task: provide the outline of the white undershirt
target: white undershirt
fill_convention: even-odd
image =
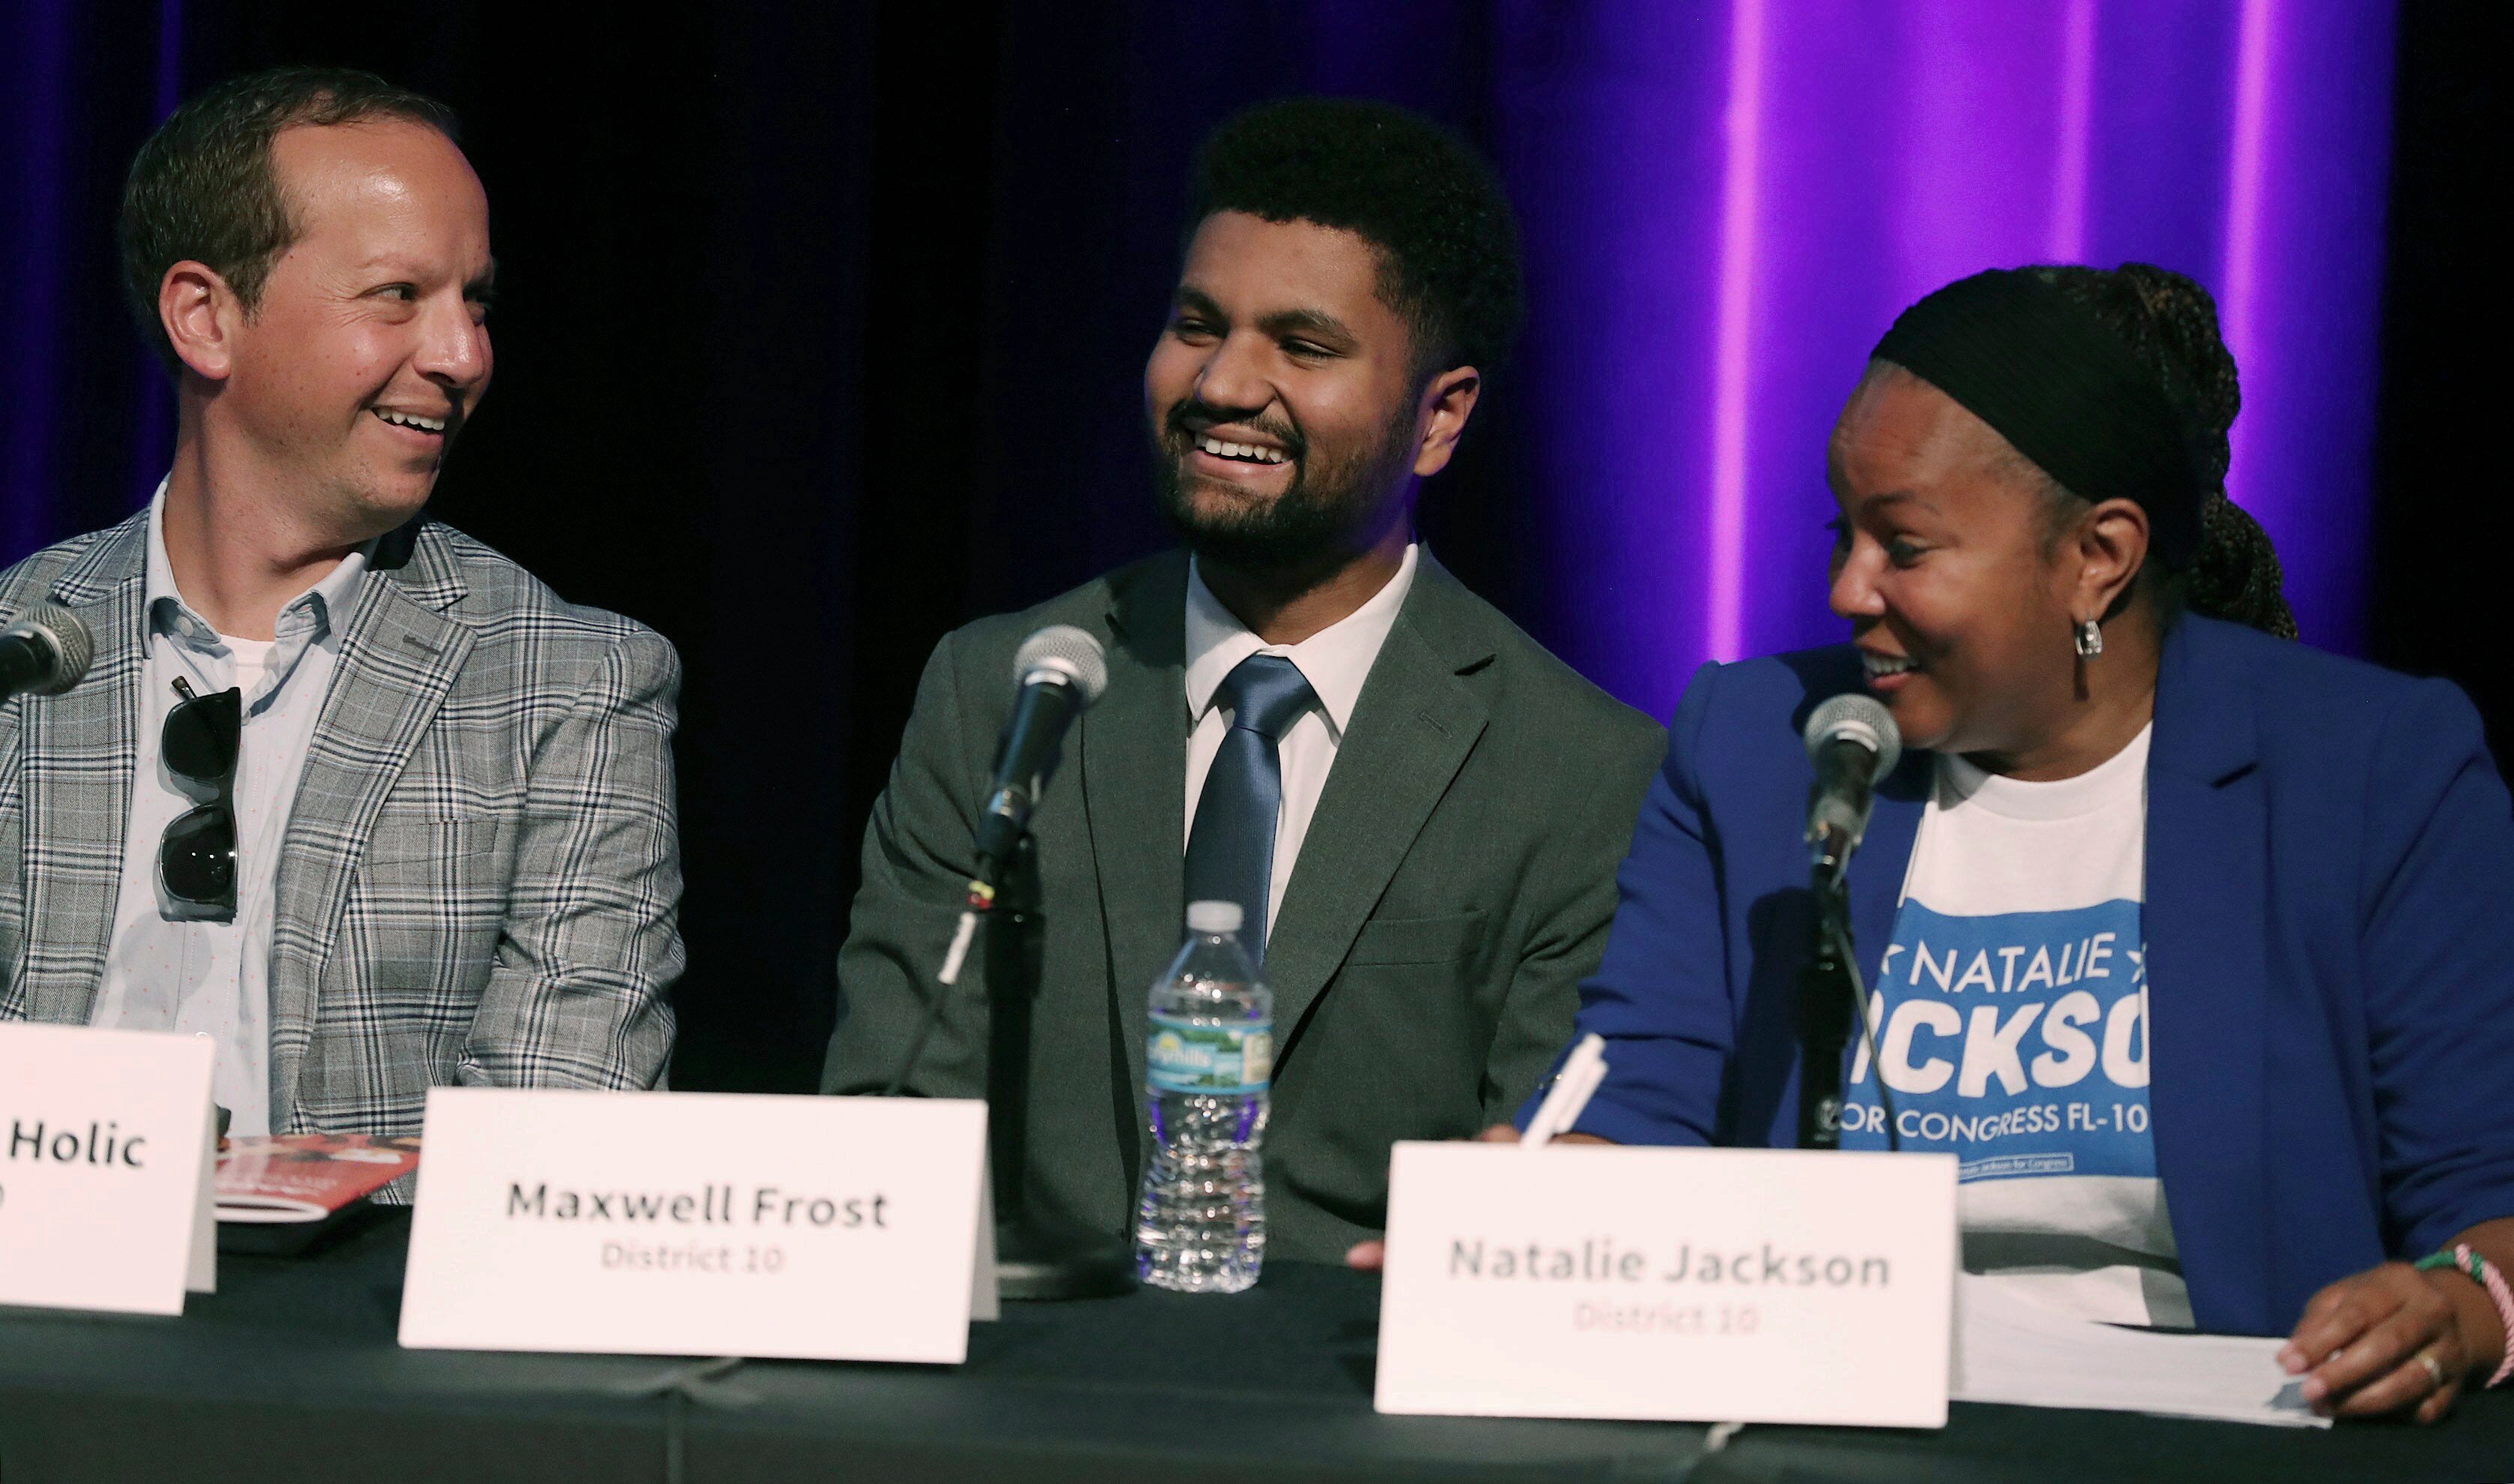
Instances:
[[[253,641],[220,633],[216,640],[232,652],[235,685],[247,696],[256,694],[268,667],[270,655],[276,641]]]
[[[1270,935],[1343,736],[1371,668],[1396,621],[1416,571],[1418,545],[1409,542],[1398,572],[1357,611],[1296,645],[1267,645],[1212,595],[1192,561],[1187,588],[1185,695],[1191,720],[1186,772],[1184,850],[1207,775],[1231,723],[1231,712],[1215,703],[1215,694],[1225,678],[1246,658],[1261,653],[1289,658],[1318,699],[1277,741],[1282,794],[1269,886],[1267,925]]]

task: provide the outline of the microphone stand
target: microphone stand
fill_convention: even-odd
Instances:
[[[1844,1058],[1859,1004],[1849,965],[1842,953],[1851,943],[1846,890],[1842,867],[1819,863],[1810,875],[1815,904],[1810,951],[1799,978],[1799,1017],[1802,1050],[1798,1147],[1804,1149],[1839,1149],[1844,1097]]]
[[[1111,1234],[1091,1230],[1030,1207],[1027,1184],[1033,1015],[1040,990],[1044,923],[1035,843],[1026,828],[1018,839],[991,909],[984,913],[984,966],[990,1014],[987,1089],[998,1295],[1005,1300],[1047,1301],[1115,1296],[1134,1287],[1132,1247]]]

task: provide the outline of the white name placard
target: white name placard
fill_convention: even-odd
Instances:
[[[1958,1263],[1955,1160],[1941,1155],[1401,1142],[1394,1147],[1376,1392],[1380,1413],[1941,1426],[1947,1415],[1953,1277]]]
[[[0,1024],[0,1304],[179,1315],[187,1291],[212,1291],[215,1277],[213,1043],[200,1036],[20,1023]]]
[[[986,1105],[972,1101],[435,1088],[428,1097],[399,1334],[405,1347],[960,1362],[971,1319],[994,1317],[993,1229],[985,1194]]]

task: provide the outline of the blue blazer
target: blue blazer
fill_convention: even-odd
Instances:
[[[2490,758],[2477,712],[2453,685],[2411,679],[2219,622],[2185,616],[2165,641],[2149,765],[2145,895],[2153,1140],[2195,1319],[2213,1332],[2284,1335],[2317,1288],[2391,1258],[2423,1255],[2476,1223],[2514,1212],[2514,806]],[[1578,1032],[1606,1036],[1610,1072],[1576,1127],[1621,1143],[1793,1146],[1797,1105],[1796,983],[1811,926],[1802,824],[1811,774],[1799,732],[1815,702],[1860,685],[1858,657],[1847,645],[1701,669],[1687,687],[1619,878],[1621,901],[1600,972],[1583,984]],[[1921,752],[1884,782],[1869,833],[1847,875],[1864,982],[1875,984],[1932,772]]]

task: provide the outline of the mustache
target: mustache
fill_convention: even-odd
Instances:
[[[1209,425],[1239,424],[1280,444],[1289,460],[1297,461],[1306,454],[1307,440],[1289,423],[1257,416],[1253,417],[1189,400],[1174,405],[1162,419],[1167,440],[1175,449],[1183,451],[1196,434],[1193,423],[1199,422]]]

